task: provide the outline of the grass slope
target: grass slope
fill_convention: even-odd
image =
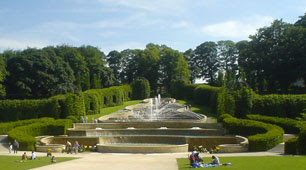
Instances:
[[[204,168],[207,169],[211,169],[218,170],[216,169],[233,170],[304,170],[306,167],[306,156],[267,156],[263,157],[221,157],[220,160],[221,163],[227,163],[229,162],[233,164],[230,166],[210,167]],[[189,161],[187,158],[179,158],[181,159],[177,159],[179,170],[190,170]],[[206,162],[210,162],[212,158],[204,158],[205,163]]]
[[[215,119],[216,122],[216,115],[212,113],[211,109],[207,106],[199,105],[194,103],[194,102],[187,100],[177,100],[177,103],[184,105],[191,105],[192,109],[193,112],[205,115],[214,119]]]
[[[107,115],[111,113],[115,112],[126,107],[126,106],[138,104],[138,103],[143,100],[131,100],[133,101],[128,101],[126,102],[122,105],[110,107],[102,108],[100,112],[100,114],[91,115],[87,115],[89,121],[91,121],[92,117],[94,119],[96,119],[102,116]]]
[[[51,158],[49,157],[39,157],[35,160],[27,160],[23,162],[18,162],[21,160],[21,156],[0,156],[0,169],[7,170],[25,170],[39,167],[49,165],[51,164]],[[64,157],[57,157],[56,159],[57,163],[72,160],[78,158]]]

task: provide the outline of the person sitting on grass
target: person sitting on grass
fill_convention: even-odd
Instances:
[[[22,160],[27,160],[28,158],[27,154],[26,153],[25,151],[24,154],[22,156]]]
[[[47,157],[52,156],[52,152],[51,154],[52,150],[52,149],[49,148],[47,151]]]
[[[56,163],[56,161],[55,156],[52,156],[51,161],[51,163]]]
[[[211,164],[218,165],[220,165],[220,161],[218,157],[213,155],[212,158],[213,159]]]
[[[34,151],[32,151],[31,160],[35,160],[36,158],[36,153],[35,155]]]

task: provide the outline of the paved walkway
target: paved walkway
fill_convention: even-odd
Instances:
[[[133,170],[137,169],[154,170],[178,170],[176,158],[187,158],[189,153],[175,153],[153,154],[133,154],[103,153],[98,153],[84,152],[86,153],[72,154],[54,153],[55,157],[79,157],[79,159],[74,160],[65,162],[52,164],[38,168],[32,169],[35,170],[82,170],[86,169],[91,170],[99,169],[108,170]],[[222,162],[222,157],[243,156],[280,156],[281,154],[277,152],[246,152],[242,153],[221,153],[215,154],[220,157]],[[206,162],[211,160],[211,154],[205,153],[200,153]],[[20,156],[24,152],[19,150],[18,154],[8,154],[8,151],[4,151],[0,151],[0,155],[16,155]],[[46,156],[46,153],[41,153],[37,152],[37,156]]]
[[[35,170],[93,170],[99,169],[108,170],[133,170],[137,169],[154,170],[178,170],[176,158],[187,158],[189,153],[175,153],[153,154],[129,154],[107,153],[100,153],[86,152],[84,153],[74,154],[52,153],[57,157],[79,157],[79,159],[74,160],[65,162],[52,164],[38,168],[32,169]],[[222,157],[245,156],[279,156],[283,154],[284,148],[284,143],[278,145],[274,148],[266,152],[254,152],[232,153],[221,153],[215,154],[220,157],[222,162]],[[16,155],[21,156],[24,151],[19,151],[18,154],[9,154],[7,148],[0,146],[0,155]],[[211,161],[211,154],[205,153],[201,153],[201,155],[204,159],[204,161]],[[41,153],[37,152],[37,156],[46,156],[46,153]]]

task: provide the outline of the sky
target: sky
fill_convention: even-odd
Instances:
[[[249,35],[255,34],[257,29],[265,26],[269,26],[274,19],[283,19],[284,22],[293,23],[306,12],[306,0],[254,0],[250,1],[242,0],[22,0],[0,0],[0,52],[7,50],[21,50],[29,47],[34,48],[42,48],[46,46],[67,45],[76,46],[89,45],[97,47],[107,55],[111,50],[138,49],[144,49],[147,43],[163,44],[182,52],[189,49],[194,49],[203,42],[208,41],[231,40],[235,42],[243,40],[248,40]]]

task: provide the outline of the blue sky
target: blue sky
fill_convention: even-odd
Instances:
[[[41,48],[50,45],[57,45],[66,44],[74,46],[89,45],[96,46],[106,53],[112,50],[134,49],[135,48],[143,49],[149,43],[164,44],[180,51],[184,51],[190,48],[194,49],[204,41],[232,40],[236,42],[242,40],[247,40],[249,35],[255,33],[258,28],[265,26],[269,26],[274,19],[282,19],[286,22],[293,23],[306,12],[306,0],[258,0],[254,1],[232,0],[23,0],[0,0],[0,52],[9,49],[23,49],[29,47],[34,47]]]

